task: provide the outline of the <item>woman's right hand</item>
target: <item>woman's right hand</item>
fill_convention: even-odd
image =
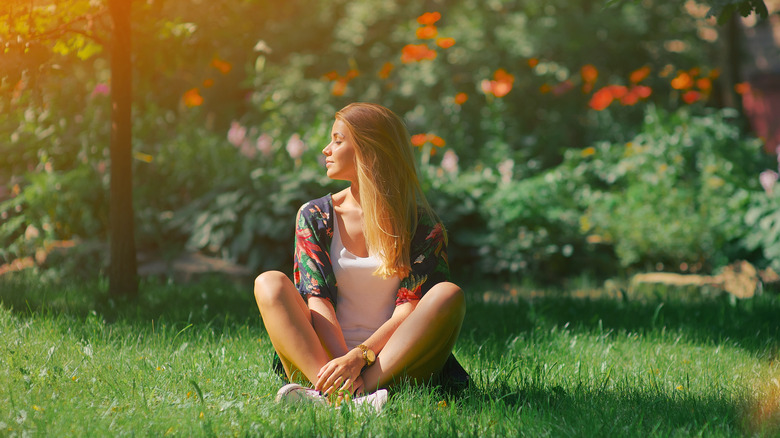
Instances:
[[[345,355],[333,359],[324,365],[318,372],[314,389],[328,395],[339,389],[345,389],[353,392],[362,389],[363,383],[360,373],[364,364],[362,353],[359,349],[353,349],[348,351]]]

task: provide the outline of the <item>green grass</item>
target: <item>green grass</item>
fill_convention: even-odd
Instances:
[[[485,295],[510,297],[494,285],[468,286],[469,309],[455,354],[473,376],[474,386],[459,397],[450,397],[428,387],[402,387],[395,391],[381,415],[306,406],[279,406],[272,401],[281,381],[270,370],[272,348],[264,331],[249,289],[214,279],[188,286],[146,282],[138,303],[117,303],[107,299],[104,282],[41,282],[29,272],[0,279],[0,436],[113,436],[117,435],[186,436],[334,436],[432,436],[772,436],[780,432],[780,370],[777,353],[780,342],[780,298],[772,293],[736,303],[726,297],[650,289],[628,299],[615,299],[598,290],[588,298],[578,298],[578,291],[548,291],[540,296],[521,290],[516,300],[484,300]]]

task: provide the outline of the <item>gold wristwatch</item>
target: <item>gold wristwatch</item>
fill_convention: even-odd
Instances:
[[[376,359],[376,356],[373,350],[372,350],[365,345],[361,344],[356,347],[362,351],[364,362],[365,360],[366,367],[373,365]]]

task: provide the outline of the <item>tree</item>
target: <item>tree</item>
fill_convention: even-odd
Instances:
[[[0,79],[13,85],[25,75],[33,88],[39,75],[50,73],[55,67],[54,59],[59,55],[74,55],[83,61],[100,52],[110,40],[111,74],[111,138],[110,142],[111,180],[109,207],[110,253],[109,288],[112,295],[136,296],[138,289],[132,195],[132,168],[131,109],[132,96],[131,25],[132,0],[106,0],[107,4],[88,0],[44,1],[8,0],[0,11],[0,23],[8,23],[0,28],[0,40],[4,53]]]

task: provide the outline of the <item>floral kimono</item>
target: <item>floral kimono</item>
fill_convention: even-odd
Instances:
[[[293,275],[295,286],[304,297],[315,296],[327,298],[335,307],[338,287],[330,258],[330,246],[333,238],[335,218],[331,194],[305,203],[299,210],[296,221],[296,240]],[[447,235],[441,223],[432,221],[427,215],[420,215],[415,233],[412,237],[410,257],[412,263],[410,275],[401,279],[396,298],[396,305],[420,299],[437,283],[451,280],[446,250],[447,242]],[[434,379],[447,390],[461,389],[468,384],[469,377],[451,353],[439,376]]]

